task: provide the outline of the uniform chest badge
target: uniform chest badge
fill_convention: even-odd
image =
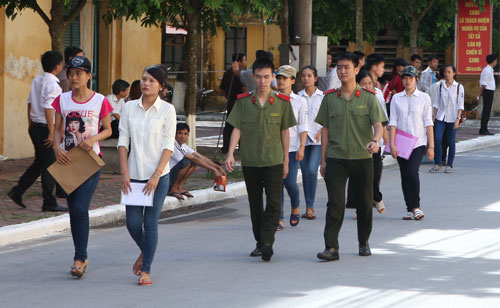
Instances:
[[[341,95],[341,89],[339,89],[337,93],[337,97],[340,97]]]
[[[254,96],[252,96],[252,102],[254,105],[256,101],[256,97]]]
[[[274,98],[272,95],[269,100],[270,104],[273,104],[274,102]]]
[[[356,92],[356,97],[360,97],[361,93],[361,90],[358,89]]]

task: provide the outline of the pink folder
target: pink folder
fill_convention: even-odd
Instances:
[[[407,160],[408,160],[411,155],[415,145],[418,141],[418,137],[412,135],[400,130],[396,131],[395,141],[395,145],[398,150],[398,156]]]

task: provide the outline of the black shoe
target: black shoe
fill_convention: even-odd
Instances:
[[[250,254],[251,257],[257,257],[262,256],[262,251],[261,253],[260,247],[256,247]]]
[[[22,201],[22,195],[19,195],[14,192],[14,190],[11,190],[7,195],[11,200],[19,206],[23,208],[26,208],[26,206]]]
[[[57,205],[56,207],[42,207],[42,212],[63,212],[68,211],[68,208]]]
[[[479,134],[482,135],[494,135],[494,133],[489,132],[491,131],[485,130],[487,131],[479,131]]]
[[[325,249],[324,251],[317,254],[317,258],[322,260],[329,261],[335,261],[339,260],[339,253],[338,249],[332,248],[328,248],[330,249]]]
[[[371,255],[371,251],[368,242],[364,243],[366,244],[360,244],[359,247],[359,255],[362,256],[369,256]]]
[[[261,256],[263,261],[270,261],[273,254],[273,250],[270,244],[264,243],[260,249],[260,250],[262,254],[262,256]]]

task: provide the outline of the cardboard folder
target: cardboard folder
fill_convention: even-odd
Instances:
[[[105,165],[104,161],[92,150],[86,151],[76,146],[65,154],[71,159],[71,163],[68,165],[63,165],[57,162],[53,163],[48,169],[48,171],[68,195],[70,194]]]

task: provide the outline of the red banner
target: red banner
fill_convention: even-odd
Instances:
[[[461,0],[458,2],[457,29],[457,33],[455,45],[456,55],[456,65],[458,74],[472,74],[470,75],[480,74],[482,69],[487,65],[486,60],[486,55],[491,54],[492,46],[492,9],[490,1],[486,0],[484,8],[480,9],[476,3],[472,0]]]

